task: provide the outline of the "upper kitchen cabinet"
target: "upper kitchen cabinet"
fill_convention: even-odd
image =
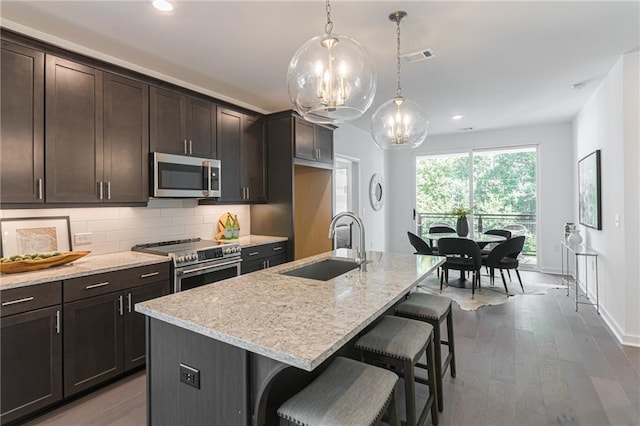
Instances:
[[[53,203],[144,203],[148,200],[147,154],[148,150],[148,86],[133,80],[113,75],[91,67],[47,54],[45,83],[46,97],[45,157],[46,161],[46,202]]]
[[[234,110],[219,108],[218,113],[218,157],[221,161],[222,167],[222,195],[217,202],[236,203],[266,202],[265,177],[265,130],[264,121],[261,117],[242,113]]]
[[[132,203],[139,202],[146,202],[148,198],[148,160],[149,140],[148,85],[136,81],[104,72],[104,119],[103,142],[103,180],[106,184],[106,192],[103,196],[106,202]]]
[[[46,198],[48,202],[95,202],[104,198],[104,187],[102,183],[103,167],[103,137],[102,133],[103,119],[102,106],[103,98],[102,83],[103,73],[99,70],[55,56],[47,55],[46,60],[46,188]]]
[[[308,122],[298,117],[293,117],[293,132],[294,154],[295,158],[315,162],[320,162],[329,164],[333,164],[333,129]]]
[[[2,100],[1,104],[0,141],[0,203],[8,203],[35,204],[44,202],[44,53],[3,40],[1,46],[0,73]]]
[[[189,96],[173,91],[151,86],[150,91],[150,151],[187,155],[206,158],[216,158],[216,105],[205,100]]]

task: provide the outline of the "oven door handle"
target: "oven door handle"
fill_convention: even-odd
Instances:
[[[238,264],[243,260],[239,259],[223,263],[220,263],[213,266],[211,265],[187,270],[177,271],[177,275],[185,275],[206,270],[210,270],[212,272],[219,270],[226,266],[234,265]]]

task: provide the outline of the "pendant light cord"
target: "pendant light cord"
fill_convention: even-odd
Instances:
[[[328,0],[326,2],[326,4],[327,22],[325,26],[325,34],[331,34],[333,27],[333,23],[331,19],[331,8],[330,1]]]
[[[400,47],[400,32],[401,34],[400,27],[400,19],[396,19],[397,27],[397,88],[396,97],[400,97],[402,92],[401,87],[401,70]]]

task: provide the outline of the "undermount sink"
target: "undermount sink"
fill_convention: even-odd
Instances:
[[[283,275],[305,278],[323,281],[329,280],[359,267],[360,265],[352,259],[344,258],[330,258],[323,260],[288,271],[282,272]]]

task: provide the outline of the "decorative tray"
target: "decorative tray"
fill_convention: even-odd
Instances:
[[[58,266],[72,262],[91,253],[91,251],[70,251],[46,258],[38,260],[33,260],[29,259],[0,263],[0,272],[5,274],[25,272],[38,270]]]

